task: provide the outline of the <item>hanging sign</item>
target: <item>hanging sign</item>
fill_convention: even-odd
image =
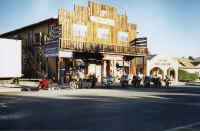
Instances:
[[[72,58],[73,56],[73,52],[69,51],[59,51],[59,57],[68,58]]]
[[[115,55],[104,55],[104,58],[102,59],[107,60],[114,60],[123,61],[123,56]]]
[[[55,26],[51,26],[51,30],[58,31],[56,30],[61,30],[62,29],[62,25],[59,25]]]
[[[50,39],[52,40],[56,40],[60,38],[61,38],[62,32],[62,25],[54,25],[50,27],[49,36]]]
[[[56,56],[58,56],[59,48],[59,40],[55,40],[57,41],[50,41],[45,44],[44,53],[45,53],[45,57]]]

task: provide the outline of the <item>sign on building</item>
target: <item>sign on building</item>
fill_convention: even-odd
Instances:
[[[62,25],[55,25],[57,26],[54,25],[52,26],[51,27],[49,32],[49,36],[50,40],[56,40],[60,38],[61,38],[62,30]]]
[[[58,56],[59,48],[59,40],[54,40],[56,41],[51,41],[46,43],[45,45],[44,52],[46,57],[48,57],[53,56],[51,57],[56,56]]]
[[[115,26],[115,21],[111,19],[103,18],[95,16],[90,16],[90,21],[92,21],[92,22],[106,25]]]
[[[146,48],[147,44],[147,37],[144,37],[140,38],[136,38],[135,40],[131,41],[131,45],[134,46],[145,46]]]
[[[59,51],[59,57],[66,58],[72,58],[73,56],[73,52],[69,51]]]

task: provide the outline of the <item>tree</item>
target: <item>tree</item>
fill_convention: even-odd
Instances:
[[[191,56],[189,56],[188,58],[189,60],[193,60],[195,59]]]
[[[178,77],[179,81],[194,81],[198,79],[198,75],[194,73],[190,73],[186,71],[182,70],[179,69],[178,72]]]

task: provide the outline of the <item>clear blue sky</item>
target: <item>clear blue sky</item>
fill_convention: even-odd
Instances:
[[[193,56],[195,57],[200,56],[199,49],[200,51],[200,0],[94,0],[96,1],[118,7],[119,10],[123,8],[127,10],[127,14],[130,22],[134,23],[138,25],[138,32],[140,32],[140,36],[146,36],[150,39],[148,45],[151,53],[156,54],[165,54],[165,55],[181,57],[184,56]],[[58,9],[63,8],[73,10],[73,0],[0,0],[0,34],[38,21],[42,19],[48,18],[53,16],[57,16]],[[76,0],[79,4],[87,6],[87,0]]]

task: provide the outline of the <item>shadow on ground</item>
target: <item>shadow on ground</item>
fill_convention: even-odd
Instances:
[[[32,97],[12,95],[5,95],[0,95],[0,129],[7,130],[11,129],[20,130],[45,130],[57,130],[88,131],[100,131],[104,130],[115,131],[120,131],[124,130],[129,131],[162,131],[166,129],[191,123],[195,122],[199,120],[200,108],[199,106],[195,106],[195,107],[183,104],[169,103],[164,100],[160,99],[142,97],[132,98],[126,98],[103,96],[92,96],[90,95],[86,96],[76,95],[78,96],[67,95],[63,95],[59,97],[46,98],[38,97]],[[177,99],[178,96],[169,96],[157,95],[167,98]],[[132,88],[125,91],[130,90],[131,92]]]

